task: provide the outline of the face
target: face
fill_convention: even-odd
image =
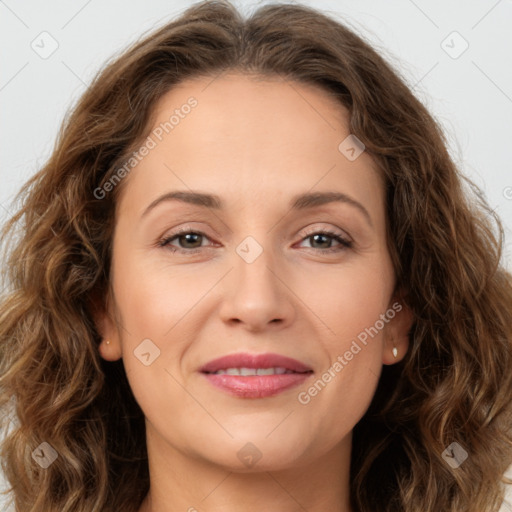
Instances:
[[[321,89],[296,83],[226,73],[214,80],[198,78],[184,82],[160,99],[146,152],[127,177],[117,206],[112,265],[110,308],[98,321],[102,335],[101,354],[107,360],[123,359],[131,388],[146,417],[148,437],[166,454],[178,453],[241,471],[248,470],[239,451],[249,442],[261,456],[257,469],[279,469],[307,463],[336,450],[350,435],[372,400],[383,365],[399,361],[407,351],[408,310],[392,295],[395,279],[386,243],[384,185],[369,155],[349,141],[348,112]],[[219,358],[231,355],[240,358],[214,363]],[[391,352],[394,343],[400,355],[395,359]],[[235,368],[260,367],[239,373]]]

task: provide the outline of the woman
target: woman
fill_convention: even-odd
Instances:
[[[289,5],[266,6],[245,21],[229,3],[212,1],[191,6],[182,16],[132,47],[98,75],[66,121],[51,159],[21,192],[25,202],[4,229],[10,289],[0,308],[2,406],[18,417],[3,445],[3,463],[17,510],[36,512],[60,510],[157,512],[216,510],[470,512],[498,511],[503,498],[502,476],[512,462],[511,432],[512,354],[512,281],[500,264],[502,227],[478,193],[470,195],[449,155],[439,126],[386,62],[349,29],[309,8]]]

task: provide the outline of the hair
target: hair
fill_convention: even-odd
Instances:
[[[349,110],[349,130],[362,141],[385,180],[388,245],[402,302],[414,312],[409,351],[400,363],[384,367],[372,404],[354,428],[349,499],[356,512],[497,512],[504,498],[505,473],[512,461],[512,277],[502,266],[503,227],[477,187],[459,171],[449,155],[442,129],[397,73],[363,38],[326,14],[302,5],[269,4],[245,18],[228,2],[210,1],[192,5],[179,17],[140,40],[102,69],[65,119],[48,162],[22,187],[16,199],[21,202],[1,232],[7,251],[5,277],[7,287],[0,304],[0,407],[15,414],[1,446],[2,464],[17,511],[46,512],[137,511],[150,488],[144,416],[129,387],[122,361],[108,362],[99,357],[100,336],[93,320],[95,308],[104,308],[110,289],[109,279],[116,206],[126,179],[100,200],[93,192],[110,180],[148,134],[157,101],[186,78],[211,77],[230,71],[314,85],[334,97]],[[469,456],[456,470],[443,459],[443,451],[456,441]],[[30,455],[45,441],[59,454],[45,470]],[[9,417],[4,413],[2,427],[7,429]]]

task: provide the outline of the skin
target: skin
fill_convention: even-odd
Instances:
[[[376,389],[382,366],[400,361],[407,351],[412,315],[405,305],[308,404],[300,404],[297,394],[306,390],[346,351],[361,332],[373,325],[398,299],[393,294],[395,278],[386,242],[384,184],[367,152],[350,162],[337,148],[349,134],[347,110],[321,89],[276,78],[247,76],[232,72],[216,78],[191,78],[166,94],[156,106],[153,128],[169,119],[169,115],[192,95],[199,102],[126,177],[116,213],[109,307],[96,320],[103,339],[99,349],[104,360],[123,359],[130,385],[146,419],[151,489],[139,512],[300,510],[349,512],[349,472],[352,430],[367,410]],[[234,397],[212,386],[197,370],[208,361],[233,352],[263,353],[272,352],[298,359],[315,370],[305,383],[272,397],[253,399]],[[367,209],[370,220],[355,206],[340,201],[292,212],[288,204],[297,193],[336,191],[347,195]],[[175,200],[161,202],[142,217],[144,210],[163,193],[178,190],[217,194],[226,205],[220,211]],[[161,353],[149,366],[144,365],[133,353],[145,338],[151,340]],[[264,251],[250,264],[235,250],[250,235]],[[190,239],[175,237],[170,245],[183,250],[175,253],[157,241],[174,234],[177,227],[206,234]],[[250,467],[236,455],[250,441],[262,456]],[[326,228],[353,242],[349,249],[331,237],[312,237]],[[391,353],[393,343],[399,351],[396,360]],[[327,253],[329,247],[341,250]]]

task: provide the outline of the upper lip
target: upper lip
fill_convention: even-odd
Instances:
[[[295,359],[277,354],[271,353],[258,354],[238,353],[234,353],[210,361],[200,368],[200,371],[204,373],[211,373],[229,368],[244,368],[263,369],[281,367],[291,371],[301,373],[313,370],[303,363]]]

